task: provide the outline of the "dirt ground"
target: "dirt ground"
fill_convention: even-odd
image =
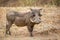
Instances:
[[[24,12],[30,8],[28,6],[27,8],[25,7],[22,8],[22,7],[13,8],[15,7],[10,8],[12,7],[6,7],[8,8],[4,7],[6,8],[1,7],[0,10],[0,20],[1,18],[0,23],[0,40],[60,40],[60,8],[52,7],[42,7],[43,11],[40,13],[44,16],[41,17],[42,22],[39,24],[34,26],[33,35],[33,37],[31,37],[30,38],[29,33],[26,26],[24,27],[17,27],[17,26],[13,24],[11,28],[10,29],[11,33],[10,37],[9,35],[5,35],[5,31],[6,23],[6,13],[11,10],[14,10],[19,12],[24,10]],[[2,37],[1,38],[1,36],[2,36]]]

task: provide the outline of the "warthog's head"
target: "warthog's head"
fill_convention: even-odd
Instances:
[[[40,11],[43,9],[31,9],[32,13],[30,20],[33,24],[34,23],[39,24],[41,22],[41,18],[39,18],[43,15],[40,14]]]

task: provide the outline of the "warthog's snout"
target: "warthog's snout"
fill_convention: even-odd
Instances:
[[[42,21],[41,20],[40,17],[35,17],[31,19],[30,18],[31,22],[38,24]]]
[[[40,19],[36,20],[34,20],[34,21],[30,19],[32,23],[34,23],[38,24],[42,21]]]

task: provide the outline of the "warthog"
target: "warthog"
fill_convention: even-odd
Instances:
[[[17,26],[27,26],[28,30],[30,34],[30,36],[34,36],[32,34],[33,28],[35,24],[39,24],[41,22],[41,18],[39,18],[43,15],[40,14],[41,9],[30,9],[31,11],[25,13],[21,13],[14,11],[10,11],[10,12],[6,14],[7,23],[6,24],[6,34],[7,34],[11,35],[10,28],[12,25],[13,24],[15,24]]]

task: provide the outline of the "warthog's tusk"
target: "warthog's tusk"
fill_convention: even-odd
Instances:
[[[31,19],[30,17],[30,21],[33,22],[35,22]]]

